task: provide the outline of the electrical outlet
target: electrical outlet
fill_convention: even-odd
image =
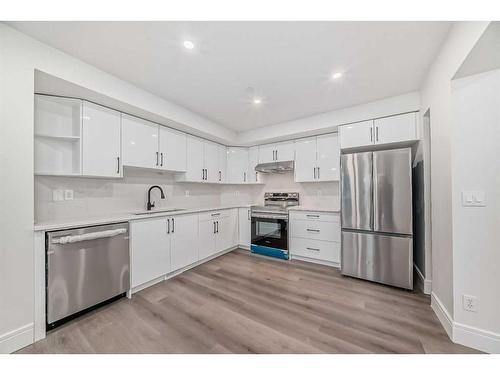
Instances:
[[[482,207],[486,206],[486,200],[485,191],[481,190],[477,190],[475,191],[462,191],[462,206],[467,207]]]
[[[53,190],[52,195],[53,202],[54,201],[63,201],[64,199],[64,191],[60,189],[55,189],[57,190]]]
[[[478,311],[478,301],[477,297],[463,294],[462,298],[463,304],[463,308],[465,311],[476,312]]]
[[[74,194],[73,190],[65,190],[64,193],[64,199],[67,200],[73,200]]]

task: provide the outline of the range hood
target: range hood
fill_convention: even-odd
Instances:
[[[285,161],[281,162],[277,162],[263,163],[259,164],[255,167],[255,171],[263,173],[282,173],[289,172],[294,170],[294,162],[292,161]]]

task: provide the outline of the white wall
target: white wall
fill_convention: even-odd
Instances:
[[[453,250],[454,320],[460,333],[463,324],[467,330],[484,330],[480,334],[495,338],[488,341],[479,339],[474,343],[477,348],[491,352],[500,352],[500,300],[499,296],[500,276],[500,113],[500,69],[453,81],[452,121],[453,125],[452,150],[452,179],[453,193],[452,197],[453,217]],[[484,190],[486,194],[486,207],[463,207],[461,203],[461,190]],[[478,312],[466,312],[462,306],[462,297],[465,294],[478,297]],[[461,342],[461,337],[455,332],[454,336],[460,342],[471,345],[470,337]]]
[[[336,131],[339,125],[351,123],[391,115],[419,110],[420,106],[419,92],[413,92],[347,108],[315,115],[274,125],[242,132],[237,135],[237,141],[243,145],[248,145],[262,143],[268,143],[293,137],[303,137]]]
[[[453,318],[453,257],[452,224],[451,170],[451,136],[452,132],[451,113],[451,80],[454,75],[486,28],[489,22],[456,22],[452,27],[449,34],[425,79],[420,91],[421,117],[430,107],[431,119],[431,165],[432,225],[432,283],[433,295],[440,300],[449,315]]]

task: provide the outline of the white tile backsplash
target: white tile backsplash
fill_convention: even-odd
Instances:
[[[35,176],[35,222],[53,219],[76,218],[98,215],[140,211],[145,209],[148,188],[153,185],[161,186],[166,196],[166,200],[161,200],[159,191],[155,189],[152,193],[152,198],[156,203],[156,208],[192,208],[224,205],[253,204],[262,204],[264,192],[271,191],[299,192],[302,205],[316,205],[339,206],[338,182],[308,183],[294,183],[293,178],[293,173],[263,175],[263,185],[219,185],[175,182],[174,173],[130,168],[124,168],[124,178],[114,180],[108,179],[42,176]],[[74,190],[74,200],[53,201],[53,190]],[[190,196],[185,196],[187,190]]]

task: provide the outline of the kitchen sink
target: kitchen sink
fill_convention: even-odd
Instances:
[[[165,213],[176,212],[186,210],[184,209],[180,209],[177,208],[173,209],[163,209],[159,210],[143,211],[135,213],[132,214],[136,215],[147,215],[161,213]]]

